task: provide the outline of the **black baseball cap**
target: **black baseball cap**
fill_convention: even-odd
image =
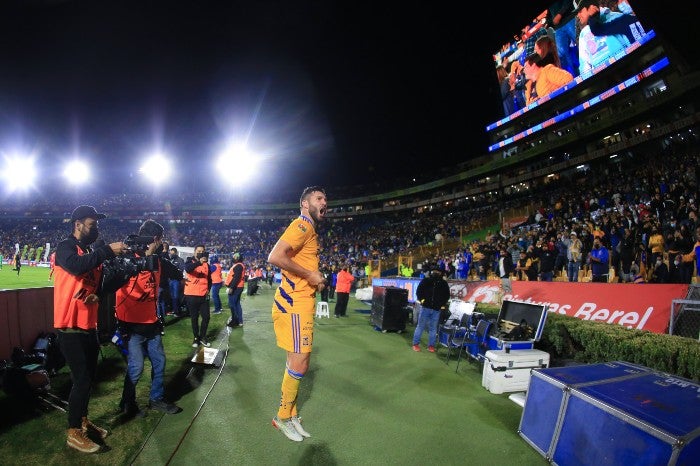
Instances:
[[[85,205],[81,205],[74,210],[71,215],[71,221],[81,220],[87,218],[92,218],[97,220],[106,218],[105,214],[98,213],[93,206]]]
[[[586,8],[587,8],[592,5],[599,6],[599,1],[601,0],[579,0],[579,1],[575,6],[573,12],[578,13],[581,9]]]

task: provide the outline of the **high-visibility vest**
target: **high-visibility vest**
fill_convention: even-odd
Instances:
[[[245,267],[243,263],[239,262],[234,264],[229,271],[226,278],[225,284],[227,287],[238,288],[243,288],[245,283]],[[241,273],[239,282],[236,286],[230,284],[234,276],[234,269],[237,265],[241,265]]]

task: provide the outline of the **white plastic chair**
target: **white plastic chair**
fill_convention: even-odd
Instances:
[[[316,303],[316,309],[315,316],[319,318],[323,317],[330,318],[328,302],[320,301]]]

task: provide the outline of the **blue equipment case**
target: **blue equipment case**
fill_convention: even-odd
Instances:
[[[677,465],[699,464],[700,450],[700,386],[692,381],[627,362],[616,361],[607,363],[578,366],[533,369],[518,433],[522,438],[554,465],[626,465],[630,464]]]
[[[497,322],[491,326],[490,334],[487,342],[489,350],[515,350],[534,349],[534,342],[540,340],[546,320],[548,309],[548,305],[535,304],[522,301],[508,300],[504,300],[498,315]],[[511,331],[514,325],[518,325],[523,321],[529,334],[521,339],[517,339],[509,338],[507,334]]]

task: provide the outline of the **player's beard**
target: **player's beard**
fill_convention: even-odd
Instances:
[[[316,206],[310,205],[308,211],[310,216],[314,221],[315,225],[316,224],[320,223],[323,219],[323,218],[320,213],[320,209]]]

